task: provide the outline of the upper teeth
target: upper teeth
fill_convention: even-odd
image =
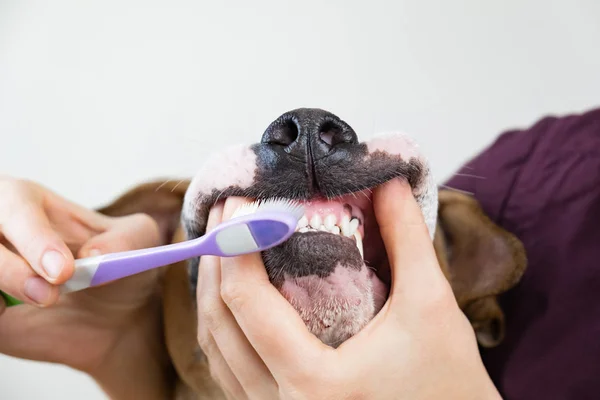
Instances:
[[[296,231],[303,233],[313,231],[323,231],[335,234],[341,234],[347,237],[353,237],[358,230],[360,224],[357,218],[351,218],[345,214],[338,223],[336,216],[332,214],[328,215],[324,218],[320,214],[315,214],[309,219],[304,215],[299,221],[297,225]]]
[[[325,218],[324,223],[325,227],[329,230],[333,229],[333,228],[336,224],[337,220],[336,216],[332,214],[330,214]]]
[[[336,216],[331,214],[322,219],[321,215],[314,213],[310,219],[305,215],[299,221],[297,225],[296,231],[300,233],[323,231],[338,235],[341,234],[347,237],[352,237],[355,239],[356,245],[362,257],[364,258],[364,252],[363,248],[362,237],[358,229],[360,224],[358,218],[351,218],[347,215],[342,216],[338,224]]]
[[[320,228],[322,224],[322,220],[320,215],[318,214],[314,214],[310,220],[310,226],[314,229],[318,229]]]
[[[299,221],[297,226],[297,230],[298,229],[304,228],[308,226],[308,220],[306,216],[303,216]]]

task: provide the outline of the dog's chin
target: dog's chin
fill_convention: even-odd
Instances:
[[[264,252],[263,257],[267,271],[272,282],[297,311],[310,331],[324,343],[335,348],[360,331],[380,310],[388,297],[389,271],[379,271],[369,260],[365,261],[355,238],[329,232],[317,231],[309,231],[302,233],[297,232],[287,241],[279,246]],[[365,250],[369,250],[370,241],[365,241]],[[377,272],[383,272],[380,277]]]

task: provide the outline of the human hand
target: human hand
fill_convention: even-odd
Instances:
[[[59,297],[58,286],[70,278],[74,267],[74,254],[79,258],[96,254],[145,248],[161,244],[158,226],[152,218],[140,214],[116,218],[105,216],[68,201],[36,183],[0,176],[0,289],[26,303],[6,309],[0,297],[0,353],[17,357],[64,364],[96,376],[100,375],[121,357],[138,353],[152,355],[148,343],[153,340],[160,341],[160,301],[157,291],[158,270],[150,271],[99,287],[92,288]]]
[[[423,218],[408,186],[398,181],[393,181],[376,190],[373,197],[375,212],[391,265],[392,281],[389,298],[382,310],[364,329],[336,349],[326,346],[310,333],[297,313],[269,281],[260,255],[254,254],[233,258],[202,257],[199,270],[198,300],[199,312],[198,340],[209,361],[211,373],[230,399],[333,399],[356,398],[381,399],[498,399],[499,395],[486,372],[481,360],[472,328],[456,302],[449,284],[441,271]],[[224,206],[215,206],[209,217],[209,228],[228,218],[239,204],[240,199],[228,199]]]

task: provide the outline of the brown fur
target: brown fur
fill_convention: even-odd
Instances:
[[[438,227],[434,240],[434,247],[441,267],[452,287],[459,306],[471,322],[479,343],[482,347],[494,347],[502,341],[504,334],[504,315],[495,296],[508,290],[518,283],[526,267],[526,258],[523,245],[516,237],[493,223],[483,212],[476,200],[466,195],[442,189],[439,193],[439,206]],[[168,351],[179,378],[175,388],[174,399],[221,399],[225,397],[211,377],[207,361],[199,348],[196,337],[197,315],[190,290],[185,263],[179,263],[168,267],[164,275],[163,292],[164,333]],[[156,181],[137,186],[100,211],[108,215],[119,216],[143,212],[156,219],[160,226],[165,242],[179,242],[185,238],[178,222],[185,192],[190,181],[175,182]]]

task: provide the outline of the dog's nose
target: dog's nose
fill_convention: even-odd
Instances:
[[[336,149],[343,146],[359,144],[357,135],[349,125],[333,114],[320,109],[303,108],[290,111],[282,115],[269,125],[262,137],[262,143],[279,147],[291,156],[304,159],[311,163],[329,155]]]

